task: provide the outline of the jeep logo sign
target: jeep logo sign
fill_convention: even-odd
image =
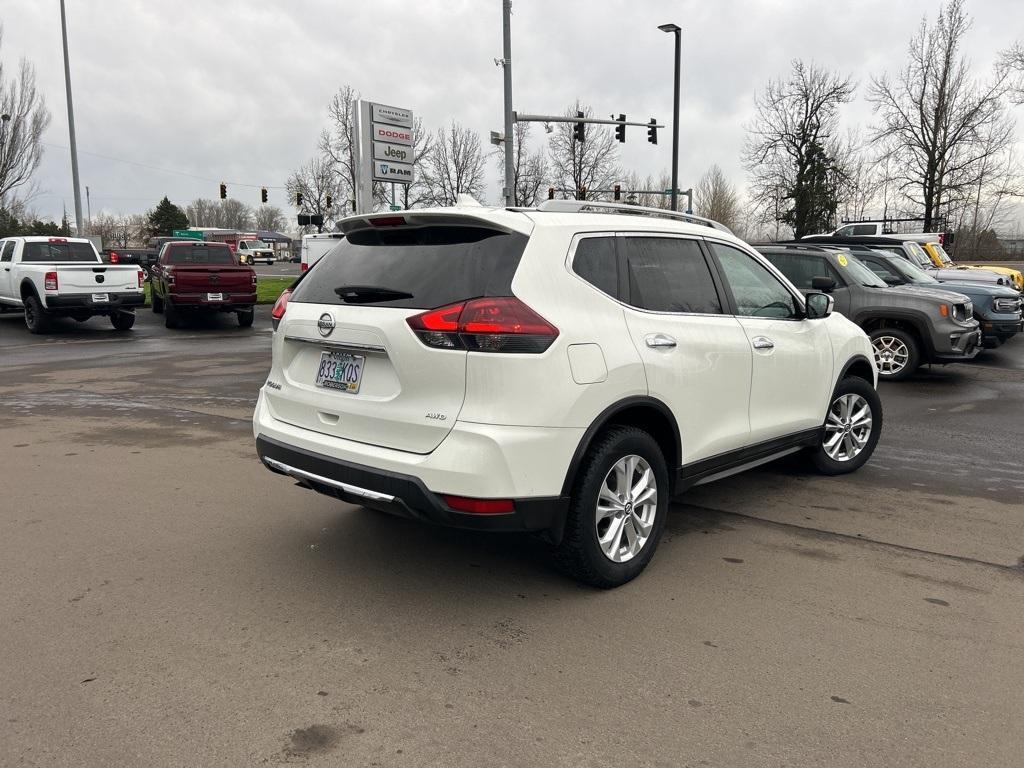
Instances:
[[[388,125],[384,125],[372,123],[372,137],[375,142],[388,142],[411,146],[413,142],[412,130],[404,128]]]
[[[373,142],[373,156],[375,160],[391,161],[401,163],[412,164],[413,152],[411,147],[381,142]]]

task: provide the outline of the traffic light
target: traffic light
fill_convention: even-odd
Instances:
[[[613,188],[613,200],[617,201],[621,200],[621,185],[615,184]]]
[[[295,203],[296,207],[301,208],[303,204],[303,196],[302,192],[295,192]]]
[[[219,189],[220,199],[227,199],[227,188],[226,183],[222,182],[221,181]]]
[[[626,116],[623,114],[619,114],[618,121],[620,124],[616,126],[615,133],[616,139],[620,142],[624,143],[626,141],[625,132],[626,127],[625,124]]]
[[[585,141],[585,123],[581,122],[577,122],[574,126],[574,137],[576,141],[583,142]],[[583,111],[577,111],[577,117],[582,118],[585,116]]]
[[[549,200],[554,199],[555,190],[553,187],[549,187],[548,190],[548,198]]]
[[[266,187],[261,187],[261,202],[265,204],[268,202],[268,192]]]
[[[327,210],[331,208],[333,203],[333,199],[332,195],[328,194],[327,196],[326,194],[326,204]]]
[[[648,135],[648,142],[657,145],[657,121],[655,118],[651,118],[649,122]]]

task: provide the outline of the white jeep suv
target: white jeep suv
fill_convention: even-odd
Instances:
[[[671,497],[681,491],[803,449],[827,475],[853,471],[866,462],[876,445],[883,422],[871,345],[863,331],[836,313],[827,294],[802,295],[770,263],[717,223],[670,212],[579,201],[549,201],[534,209],[449,208],[352,217],[340,223],[345,235],[274,307],[273,365],[254,412],[258,456],[267,467],[325,495],[423,521],[465,528],[540,532],[552,543],[558,562],[574,577],[601,587],[617,586],[635,577],[650,561],[663,529]]]

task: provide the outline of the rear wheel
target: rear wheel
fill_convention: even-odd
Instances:
[[[919,344],[913,335],[901,329],[891,328],[884,328],[873,331],[869,336],[873,347],[875,363],[881,379],[892,381],[904,380],[913,374],[920,365],[920,351]]]
[[[134,312],[116,312],[110,315],[110,322],[114,329],[120,331],[125,331],[131,329],[134,325],[136,317]]]
[[[236,314],[238,323],[240,327],[252,327],[254,320],[254,308],[250,308],[247,310],[239,310]]]
[[[151,308],[154,313],[159,314],[164,311],[164,301],[157,293],[152,283],[151,284]]]
[[[180,327],[180,315],[179,311],[172,302],[168,301],[163,306],[165,321],[165,327],[169,329],[174,329]]]
[[[46,332],[50,325],[49,320],[39,300],[34,294],[30,294],[24,301],[25,322],[29,331],[34,334],[38,334]]]
[[[865,464],[873,453],[879,439],[882,425],[882,410],[881,401],[875,388],[868,382],[858,377],[847,377],[838,384],[833,395],[823,427],[821,443],[814,451],[812,459],[819,472],[828,475],[835,475],[853,472]]]
[[[618,426],[607,429],[590,447],[575,478],[563,539],[555,553],[558,564],[567,574],[583,582],[602,588],[610,588],[622,585],[639,575],[651,560],[663,530],[669,502],[669,479],[664,457],[658,444],[647,432],[633,427]]]

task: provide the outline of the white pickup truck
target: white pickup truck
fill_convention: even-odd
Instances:
[[[258,260],[272,266],[275,262],[274,249],[266,243],[257,239],[243,239],[238,241],[235,251],[240,264],[253,266]]]
[[[46,330],[52,317],[63,316],[82,322],[96,315],[107,315],[116,330],[129,330],[135,323],[134,308],[145,304],[144,273],[137,265],[117,265],[104,263],[91,242],[84,238],[42,237],[13,237],[0,240],[0,310],[23,309],[27,327],[33,333],[41,333]]]

